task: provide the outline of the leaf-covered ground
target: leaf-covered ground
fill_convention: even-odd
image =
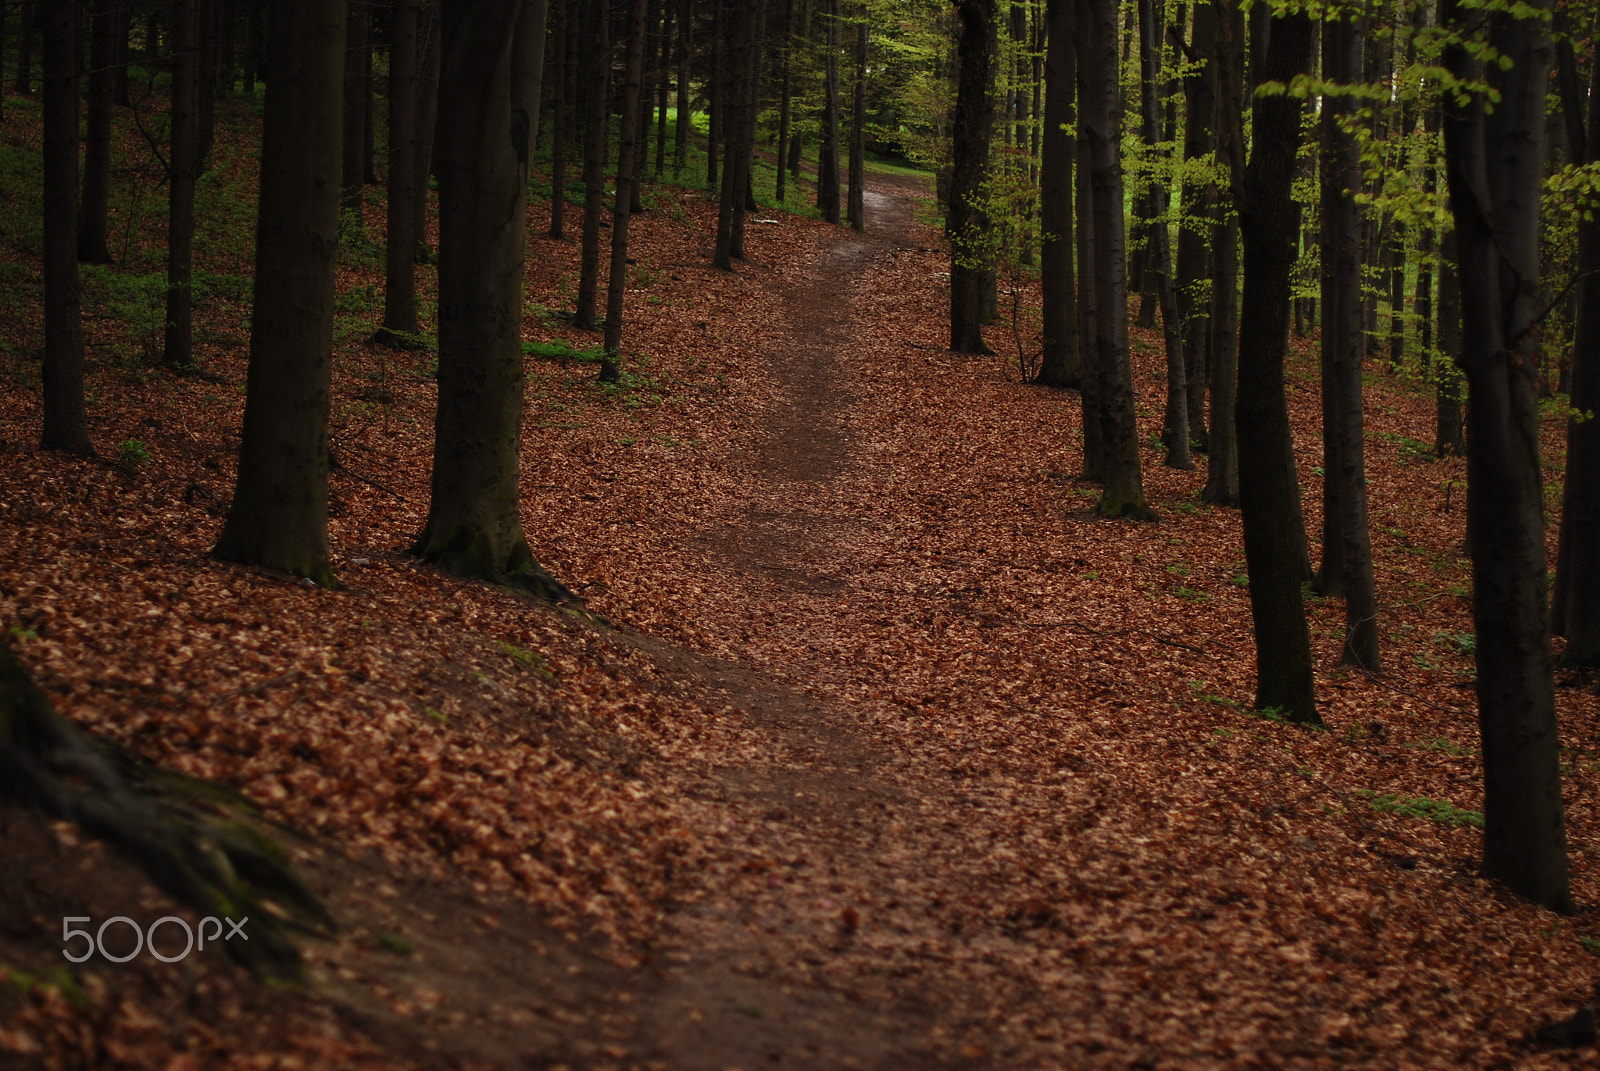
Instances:
[[[945,253],[914,210],[915,181],[874,178],[866,237],[776,212],[750,222],[750,262],[731,275],[709,269],[715,206],[703,195],[659,186],[635,225],[625,383],[598,387],[586,337],[554,315],[575,290],[577,248],[542,236],[546,205],[531,208],[524,521],[537,557],[616,629],[422,569],[406,552],[426,512],[433,392],[430,359],[366,346],[381,304],[381,258],[349,243],[336,359],[332,541],[342,593],[209,558],[233,480],[248,330],[237,288],[219,282],[197,325],[206,378],[158,373],[142,358],[129,316],[90,288],[91,426],[105,463],[37,452],[38,259],[8,251],[6,277],[33,285],[0,311],[11,363],[0,371],[0,626],[65,714],[144,755],[236,788],[264,808],[344,926],[336,940],[306,942],[313,984],[306,993],[267,991],[211,957],[61,971],[60,917],[128,915],[147,922],[173,909],[124,865],[65,830],[7,810],[0,894],[0,1065],[165,1068],[532,1066],[599,1068],[1569,1066],[1595,1053],[1542,1051],[1526,1035],[1593,996],[1597,699],[1573,681],[1559,690],[1576,916],[1567,920],[1518,902],[1476,875],[1481,780],[1473,709],[1469,565],[1462,555],[1465,468],[1432,458],[1428,386],[1373,371],[1367,391],[1369,468],[1386,674],[1372,680],[1338,666],[1342,605],[1310,602],[1325,733],[1251,715],[1253,654],[1238,516],[1198,502],[1203,473],[1164,470],[1154,441],[1143,452],[1156,525],[1096,520],[1081,468],[1077,397],[1021,384],[1014,360],[947,353]],[[1321,519],[1315,351],[1297,340],[1291,393],[1313,551]],[[1133,331],[1141,433],[1154,438],[1164,390],[1159,335]],[[201,257],[218,279],[239,279],[238,252],[219,239]],[[247,163],[223,155],[216,186],[248,201]],[[1547,478],[1559,476],[1559,418],[1550,417]],[[13,108],[6,138],[27,143]]]

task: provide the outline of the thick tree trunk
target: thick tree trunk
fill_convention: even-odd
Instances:
[[[1253,150],[1246,172],[1240,212],[1244,266],[1244,286],[1239,349],[1239,386],[1236,419],[1240,464],[1241,507],[1258,665],[1257,709],[1274,709],[1295,722],[1321,723],[1315,705],[1309,633],[1303,607],[1299,545],[1303,538],[1283,371],[1287,342],[1290,280],[1299,228],[1299,209],[1292,196],[1303,103],[1288,95],[1258,98],[1254,106]],[[1300,12],[1270,21],[1271,43],[1256,70],[1264,81],[1287,82],[1310,69],[1311,24],[1306,14]]]
[[[328,424],[339,204],[337,178],[341,169],[341,96],[345,50],[345,5],[337,0],[279,0],[273,7],[267,51],[271,80],[267,94],[262,146],[255,285],[246,404],[236,487],[215,555],[226,560],[284,570],[324,586],[338,586],[329,561],[327,533]]]
[[[642,69],[647,36],[647,0],[632,0],[627,29],[628,36],[614,207],[606,318],[604,328],[604,351],[599,377],[602,382],[616,383],[621,373],[621,345],[626,285],[628,237],[636,159],[639,151]],[[725,190],[724,205],[729,200]]]
[[[1571,912],[1546,585],[1546,562],[1534,355],[1538,297],[1538,230],[1550,44],[1536,17],[1549,9],[1548,0],[1532,0],[1533,17],[1519,20],[1504,12],[1488,16],[1488,42],[1512,67],[1483,66],[1460,44],[1445,49],[1445,66],[1466,85],[1485,78],[1500,96],[1491,115],[1481,93],[1464,101],[1446,92],[1444,125],[1451,205],[1458,243],[1464,325],[1460,362],[1469,382],[1468,528],[1473,560],[1477,685],[1485,785],[1484,872],[1553,911]],[[1460,0],[1442,0],[1440,24],[1463,33],[1482,15],[1464,10]]]
[[[971,201],[987,175],[993,122],[991,94],[992,65],[997,39],[995,0],[962,0],[957,9],[959,80],[953,127],[953,164],[946,220],[946,238],[951,250],[951,350],[962,353],[989,353],[981,332],[981,294],[984,257],[982,232],[987,222]],[[835,156],[833,167],[835,216],[837,221],[837,165]],[[828,167],[819,176],[819,185],[827,179]],[[826,139],[823,156],[825,165],[828,158]]]
[[[415,194],[417,142],[415,129],[417,108],[417,0],[395,0],[390,22],[391,51],[390,56],[388,136],[388,185],[384,322],[374,340],[390,345],[413,346],[418,332],[414,270],[417,242]]]
[[[364,127],[366,114],[364,85],[365,79],[365,49],[367,38],[368,7],[362,0],[352,0],[349,4],[348,31],[345,55],[342,96],[343,104],[341,189],[343,211],[360,213],[363,207],[365,171],[364,149],[366,141]],[[363,224],[358,216],[354,224],[359,229]]]
[[[548,0],[524,0],[517,27],[512,74],[513,124],[526,124],[525,135],[530,158],[539,140],[540,132],[538,127],[541,111],[548,16]]]
[[[168,258],[163,363],[170,367],[189,367],[193,365],[192,340],[192,259],[195,189],[200,157],[196,106],[199,87],[199,38],[200,0],[175,0],[172,30],[173,64],[170,117]]]
[[[606,152],[610,55],[609,24],[609,0],[593,0],[590,12],[590,37],[587,67],[589,72],[584,167],[585,201],[580,253],[580,276],[574,325],[582,330],[594,330],[596,323],[600,260],[600,227],[604,201],[604,168]]]
[[[839,137],[840,115],[838,55],[839,43],[840,0],[828,0],[825,63],[825,102],[822,123],[823,127],[818,170],[817,204],[827,222],[835,224],[840,222],[839,157]],[[992,46],[985,56],[992,56]]]
[[[1044,118],[1041,151],[1040,193],[1043,347],[1038,381],[1053,388],[1074,389],[1080,385],[1082,369],[1079,345],[1074,271],[1073,186],[1073,162],[1076,152],[1074,105],[1076,76],[1074,0],[1047,0]]]
[[[1568,421],[1566,467],[1554,596],[1553,630],[1567,639],[1561,662],[1569,666],[1594,667],[1600,664],[1600,420],[1573,416]],[[1570,405],[1578,414],[1600,413],[1600,223],[1581,217],[1578,222],[1579,249],[1576,327],[1572,359]],[[1600,64],[1594,64],[1584,132],[1569,135],[1579,161],[1593,162],[1600,147]],[[1573,93],[1571,112],[1578,111]]]
[[[553,45],[556,61],[552,78],[552,143],[550,217],[548,236],[553,239],[564,239],[567,161],[567,151],[571,128],[567,90],[572,68],[571,53],[574,18],[571,4],[563,2],[556,5],[557,19]]]
[[[1126,259],[1117,64],[1117,0],[1087,0],[1088,18],[1081,27],[1087,41],[1079,135],[1088,143],[1095,255],[1093,282],[1096,295],[1096,366],[1103,451],[1103,491],[1096,510],[1103,516],[1156,519],[1144,496],[1128,344]]]
[[[45,353],[43,365],[44,416],[41,447],[91,457],[96,454],[88,436],[84,396],[84,358],[76,242],[76,194],[78,187],[78,115],[76,15],[72,4],[60,2],[47,5],[43,11],[44,60],[43,143],[44,167],[43,242],[45,286]]]
[[[117,17],[109,0],[95,0],[93,7],[93,37],[89,84],[82,197],[77,222],[77,254],[80,261],[100,264],[109,263],[111,259],[107,243],[107,224],[110,188],[110,162]]]
[[[1240,504],[1237,417],[1238,374],[1239,252],[1240,233],[1235,192],[1244,190],[1245,166],[1242,107],[1245,19],[1235,3],[1229,2],[1218,6],[1216,23],[1217,153],[1226,179],[1216,205],[1217,224],[1213,231],[1214,259],[1210,313],[1211,357],[1209,370],[1211,397],[1207,483],[1201,495],[1206,501],[1236,509]]]
[[[1176,299],[1183,341],[1189,434],[1203,453],[1210,448],[1206,428],[1205,398],[1209,363],[1212,352],[1208,295],[1212,264],[1211,238],[1215,224],[1215,190],[1212,182],[1187,177],[1182,186],[1177,262]],[[1202,0],[1194,6],[1190,49],[1195,60],[1184,78],[1186,113],[1183,151],[1185,161],[1196,161],[1214,152],[1216,120],[1217,47],[1216,14],[1210,0]]]
[[[438,172],[440,200],[439,306],[439,391],[430,509],[426,525],[413,550],[422,558],[456,574],[519,587],[551,599],[571,599],[570,594],[537,566],[524,534],[519,511],[519,463],[525,379],[521,343],[524,226],[529,150],[527,117],[516,118],[512,97],[512,52],[521,0],[487,0],[473,6],[445,4],[442,13]]]

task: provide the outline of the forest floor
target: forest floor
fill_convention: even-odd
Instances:
[[[368,347],[377,257],[347,268],[336,362],[332,542],[341,593],[209,558],[234,477],[247,330],[224,295],[200,313],[202,377],[166,374],[124,354],[129,325],[90,289],[91,423],[104,463],[38,452],[38,386],[23,356],[0,373],[0,626],[64,714],[147,757],[230,786],[259,804],[342,926],[334,937],[306,939],[307,988],[268,988],[233,969],[215,948],[180,962],[62,963],[61,918],[193,916],[69,828],[0,810],[0,1067],[395,1068],[1566,1067],[1597,1053],[1541,1050],[1529,1032],[1593,998],[1600,946],[1596,827],[1600,701],[1583,681],[1559,689],[1576,917],[1531,908],[1477,875],[1481,771],[1476,749],[1462,463],[1432,459],[1429,385],[1373,370],[1367,387],[1368,451],[1386,673],[1373,679],[1338,666],[1343,606],[1310,600],[1324,732],[1252,714],[1253,648],[1238,515],[1198,501],[1204,474],[1161,468],[1162,353],[1156,332],[1132,332],[1147,490],[1160,524],[1099,520],[1081,468],[1077,397],[1021,383],[1014,356],[964,357],[946,351],[946,253],[919,216],[916,180],[879,174],[869,182],[866,236],[783,214],[752,217],[748,261],[730,275],[708,267],[716,207],[704,194],[657,186],[635,228],[625,382],[596,385],[588,338],[553,313],[575,282],[575,245],[531,236],[523,518],[537,557],[610,625],[430,571],[406,554],[426,510],[434,389],[429,358]],[[1296,341],[1291,391],[1309,531],[1320,531],[1316,364],[1310,343]],[[34,339],[28,307],[0,308],[6,338]],[[1548,479],[1559,481],[1561,417],[1546,419]],[[38,261],[6,253],[18,278]]]

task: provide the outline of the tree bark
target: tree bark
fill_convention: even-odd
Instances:
[[[1561,662],[1568,666],[1593,667],[1600,665],[1600,420],[1587,415],[1600,413],[1600,290],[1600,222],[1581,216],[1577,223],[1579,242],[1577,312],[1572,360],[1570,406],[1579,416],[1568,417],[1567,453],[1554,598],[1553,630],[1567,639]],[[1595,63],[1587,108],[1586,129],[1568,137],[1575,147],[1575,162],[1593,163],[1600,145],[1600,63]],[[1574,93],[1569,111],[1578,112]]]
[[[580,253],[580,277],[574,326],[582,330],[594,330],[599,286],[600,247],[600,222],[603,213],[610,56],[609,25],[609,0],[593,0],[590,11],[590,47],[588,63],[589,76],[584,167],[585,201]]]
[[[1096,508],[1102,516],[1156,519],[1144,496],[1128,345],[1126,255],[1117,61],[1117,0],[1088,0],[1085,9],[1090,17],[1083,26],[1087,44],[1080,126],[1089,154],[1095,257],[1093,283],[1096,295],[1096,365],[1103,451],[1103,491]]]
[[[863,8],[859,12],[856,39],[856,63],[849,164],[848,222],[856,232],[864,232],[866,228],[864,204],[866,91],[868,47],[867,11]]]
[[[826,65],[822,140],[819,156],[817,204],[827,222],[835,224],[840,223],[839,156],[839,136],[840,114],[838,57],[839,43],[840,0],[828,0],[825,61]],[[986,55],[992,56],[992,47]],[[965,11],[967,4],[960,7]]]
[[[987,175],[993,122],[991,94],[993,60],[997,38],[995,0],[963,0],[957,7],[959,80],[953,127],[953,165],[946,220],[946,237],[951,250],[951,349],[957,353],[991,353],[982,338],[980,312],[985,220],[982,211],[971,202]],[[819,185],[826,180],[826,167],[819,177]],[[829,156],[824,140],[824,162]],[[835,157],[835,207],[837,192]]]
[[[1303,538],[1283,371],[1287,344],[1290,274],[1294,264],[1300,213],[1292,195],[1303,103],[1290,95],[1259,97],[1255,102],[1253,144],[1239,207],[1244,261],[1244,285],[1239,350],[1239,384],[1236,423],[1240,461],[1241,508],[1257,654],[1257,709],[1276,709],[1292,721],[1321,724],[1315,705],[1310,644],[1300,585],[1299,541]],[[1304,11],[1270,20],[1270,44],[1255,70],[1261,80],[1287,83],[1310,68],[1311,24]]]
[[[1081,384],[1082,369],[1079,345],[1074,271],[1073,192],[1073,162],[1076,152],[1074,105],[1076,73],[1074,0],[1047,0],[1044,118],[1041,149],[1040,195],[1043,349],[1038,381],[1054,388],[1075,389]]]
[[[1539,261],[1538,232],[1550,43],[1537,19],[1551,4],[1533,0],[1531,17],[1520,20],[1499,12],[1488,15],[1488,42],[1512,67],[1484,69],[1462,43],[1445,49],[1445,66],[1465,84],[1484,78],[1500,97],[1489,115],[1481,93],[1465,99],[1444,93],[1446,160],[1459,255],[1464,326],[1460,362],[1469,383],[1468,526],[1473,562],[1477,687],[1485,785],[1484,872],[1523,896],[1558,912],[1571,913],[1546,586],[1546,564],[1535,361]],[[1460,0],[1441,0],[1441,24],[1465,35],[1482,14],[1464,10]]]
[[[170,115],[168,257],[163,361],[168,367],[192,367],[192,259],[195,189],[200,157],[196,107],[199,88],[199,38],[200,0],[175,0],[172,29],[173,67]]]
[[[107,243],[107,227],[110,187],[110,165],[117,17],[109,0],[94,0],[92,40],[82,193],[77,225],[77,252],[79,261],[101,264],[109,263],[111,259]]]
[[[415,131],[417,108],[417,0],[395,0],[390,22],[391,43],[389,84],[388,179],[385,297],[384,322],[375,340],[391,345],[413,345],[418,331],[415,285],[415,259],[417,243],[415,200],[417,140]]]
[[[1234,2],[1225,0],[1216,7],[1217,154],[1226,179],[1216,201],[1217,223],[1213,231],[1214,258],[1210,313],[1211,357],[1209,370],[1211,398],[1207,482],[1202,493],[1203,500],[1234,509],[1241,505],[1237,438],[1239,271],[1240,230],[1235,191],[1243,191],[1246,170],[1242,109],[1242,87],[1245,47],[1245,17]]]
[[[440,199],[439,306],[439,394],[429,517],[413,552],[451,573],[520,588],[550,599],[571,599],[570,593],[537,566],[524,534],[519,512],[519,463],[525,378],[521,342],[524,224],[529,152],[529,117],[517,117],[512,95],[512,52],[521,0],[486,0],[475,5],[445,4],[442,9],[438,171]]]
[[[1098,331],[1098,298],[1094,284],[1096,259],[1094,217],[1094,191],[1090,180],[1091,166],[1088,138],[1077,136],[1075,180],[1080,359],[1080,400],[1083,443],[1083,479],[1103,482],[1105,452],[1100,403],[1099,353],[1096,342]],[[1089,57],[1090,41],[1086,29],[1090,20],[1089,0],[1074,0],[1077,88],[1080,115],[1089,94],[1086,73],[1090,68]]]
[[[567,96],[567,90],[572,68],[571,43],[573,36],[573,4],[561,2],[556,5],[557,18],[554,48],[557,61],[553,75],[551,183],[550,218],[548,236],[557,240],[564,239],[567,161],[567,149],[571,126]]]
[[[339,205],[337,178],[341,165],[341,117],[346,5],[338,0],[279,0],[273,7],[267,50],[271,81],[267,92],[263,132],[254,299],[246,402],[237,483],[215,554],[225,560],[283,570],[328,587],[338,586],[329,561],[327,533],[328,424]]]
[[[52,2],[43,11],[44,60],[43,141],[44,170],[43,241],[45,288],[45,353],[43,365],[43,423],[41,447],[89,457],[96,456],[88,435],[84,395],[84,356],[78,271],[75,203],[78,186],[78,114],[76,18],[73,4]]]
[[[634,168],[639,147],[642,72],[647,33],[647,0],[633,0],[629,12],[627,50],[614,209],[603,357],[599,377],[602,382],[617,382],[621,369],[621,346],[626,285],[628,235],[633,185],[636,181]],[[725,189],[724,206],[729,199]]]
[[[1183,342],[1189,434],[1203,453],[1210,448],[1206,425],[1205,400],[1209,362],[1212,354],[1209,300],[1216,194],[1212,183],[1187,177],[1182,185],[1177,262],[1176,301]],[[1202,0],[1194,6],[1190,48],[1193,65],[1183,79],[1186,103],[1183,159],[1194,162],[1214,152],[1216,123],[1217,45],[1216,14],[1209,0]]]
[[[689,132],[692,120],[690,98],[690,61],[692,53],[693,19],[692,0],[682,0],[679,15],[679,29],[677,47],[676,106],[676,119],[674,131],[674,177],[681,175],[687,149]]]
[[[512,74],[513,123],[524,122],[515,115],[519,109],[525,114],[526,136],[530,157],[539,140],[538,126],[541,112],[548,16],[548,0],[524,0],[517,25]]]
[[[363,0],[350,0],[346,49],[344,56],[342,148],[342,210],[361,214],[364,201],[365,161],[364,156],[365,141],[364,58],[367,35],[368,10]],[[354,224],[360,229],[363,225],[359,215]]]
[[[788,171],[782,156],[790,138],[793,85],[792,81],[794,21],[793,0],[784,0],[784,25],[781,49],[779,123],[777,137],[775,199],[780,206],[786,202]]]

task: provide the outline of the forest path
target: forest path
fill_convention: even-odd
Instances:
[[[779,400],[766,429],[748,449],[749,497],[737,521],[714,523],[689,538],[707,551],[707,563],[743,583],[746,594],[720,628],[755,639],[773,626],[789,656],[717,659],[642,637],[635,639],[680,684],[741,712],[758,741],[747,762],[722,766],[702,791],[719,812],[737,815],[721,832],[717,872],[696,876],[703,897],[672,915],[657,986],[644,998],[637,1019],[639,1048],[676,1068],[900,1067],[938,1063],[929,1033],[948,1012],[949,995],[932,992],[925,977],[908,985],[862,971],[857,938],[867,913],[895,912],[905,895],[907,848],[917,842],[926,861],[948,811],[938,786],[907,784],[888,769],[892,758],[861,737],[850,703],[810,687],[831,671],[827,651],[861,608],[853,576],[860,535],[893,540],[893,517],[865,515],[856,481],[850,347],[863,337],[853,297],[868,290],[876,262],[914,245],[912,188],[890,180],[867,188],[869,234],[845,232],[806,272],[804,282],[781,291],[781,334],[763,356]]]

